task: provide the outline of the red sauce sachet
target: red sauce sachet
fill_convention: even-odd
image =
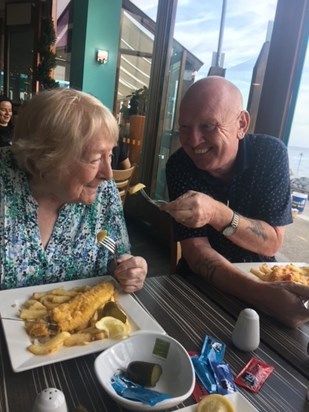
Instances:
[[[242,370],[236,377],[234,381],[237,385],[241,386],[255,393],[259,392],[261,387],[269,376],[274,370],[274,367],[267,364],[258,359],[253,357],[250,360]]]

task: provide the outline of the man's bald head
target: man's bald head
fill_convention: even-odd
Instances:
[[[232,83],[224,78],[217,76],[210,76],[199,80],[192,85],[185,94],[182,100],[181,106],[194,102],[199,105],[202,104],[208,104],[210,110],[218,110],[218,108],[231,112],[239,112],[243,110],[243,99],[240,90]]]

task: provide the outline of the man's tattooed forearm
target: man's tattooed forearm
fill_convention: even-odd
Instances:
[[[265,242],[268,238],[267,239],[267,235],[261,222],[253,220],[248,219],[250,223],[250,226],[247,227],[247,230],[251,231],[251,232],[259,237],[261,237]]]
[[[202,275],[205,279],[211,283],[213,283],[214,276],[217,269],[223,263],[218,260],[219,259],[215,259],[211,260],[204,260],[197,262],[196,262],[194,270],[197,273]]]

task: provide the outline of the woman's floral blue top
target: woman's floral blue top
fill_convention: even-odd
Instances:
[[[116,241],[117,247],[117,255],[130,252],[130,246],[119,193],[114,181],[103,181],[98,190],[95,202],[91,205],[75,204],[66,204],[61,208],[48,245],[44,249],[41,243],[37,218],[38,204],[32,196],[30,191],[26,174],[19,169],[12,155],[9,147],[0,148],[0,289],[5,289],[86,278],[105,274],[111,256],[107,249],[97,244],[96,236],[99,231],[105,229],[110,237]]]

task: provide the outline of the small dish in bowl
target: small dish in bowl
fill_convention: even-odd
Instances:
[[[164,410],[175,406],[182,402],[192,394],[195,383],[195,375],[193,366],[190,357],[184,347],[172,337],[164,334],[146,332],[134,335],[118,343],[107,349],[98,356],[95,361],[95,371],[98,378],[105,391],[121,406],[130,410],[139,411],[155,411]],[[160,364],[162,368],[162,374],[155,387],[151,388],[156,391],[172,395],[172,397],[164,400],[151,407],[143,403],[127,399],[117,394],[112,385],[111,380],[115,373],[121,370],[125,370],[131,361],[142,361]]]

